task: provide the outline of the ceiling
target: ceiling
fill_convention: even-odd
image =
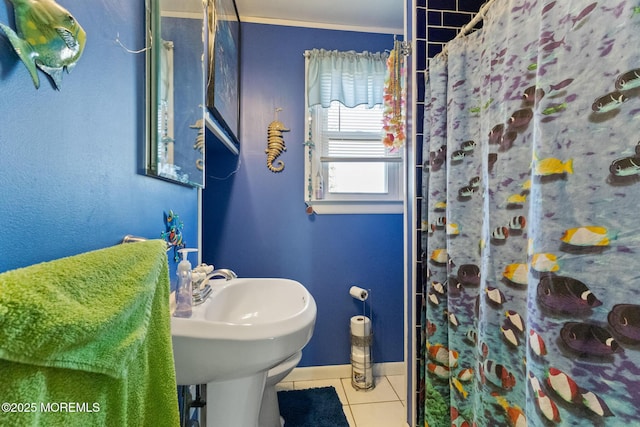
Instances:
[[[241,22],[248,22],[308,27],[396,34],[402,35],[404,26],[404,0],[235,0]],[[163,13],[176,14],[202,13],[202,0],[159,0]]]
[[[404,0],[261,0],[235,0],[241,22],[251,22],[301,26],[387,33],[402,34],[404,25]]]

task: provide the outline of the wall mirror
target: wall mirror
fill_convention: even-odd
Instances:
[[[145,170],[147,175],[193,187],[204,187],[204,141],[205,81],[206,17],[206,4],[201,0],[146,0],[147,40],[146,64],[147,80],[147,128]]]
[[[208,26],[208,67],[206,89],[207,120],[206,125],[213,133],[228,149],[237,154],[239,147],[240,109],[239,101],[240,97],[240,63],[239,59],[240,41],[240,23],[235,0],[207,0]]]

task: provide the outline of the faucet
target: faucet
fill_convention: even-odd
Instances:
[[[207,279],[211,279],[215,277],[221,277],[226,279],[227,281],[238,277],[236,273],[229,269],[217,269],[213,271],[207,276]]]
[[[229,280],[234,279],[238,277],[236,273],[229,269],[216,269],[206,275],[205,279],[201,281],[196,284],[196,282],[193,283],[193,287],[192,300],[193,305],[199,305],[205,302],[211,294],[212,290],[211,286],[207,283],[201,289],[198,283],[207,282],[213,278],[217,277],[221,277],[228,281]]]

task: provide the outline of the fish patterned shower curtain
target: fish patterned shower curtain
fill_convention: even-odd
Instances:
[[[419,416],[419,426],[640,426],[640,0],[587,1],[496,0],[489,9],[481,30],[450,42],[447,55],[430,59],[425,97],[425,127],[423,185],[423,338],[421,366],[423,404]]]

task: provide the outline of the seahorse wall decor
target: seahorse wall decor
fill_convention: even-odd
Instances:
[[[275,120],[270,123],[268,127],[268,145],[264,152],[267,154],[267,166],[269,170],[275,173],[281,172],[284,168],[284,163],[282,160],[278,160],[278,165],[274,166],[273,164],[277,157],[284,151],[286,151],[285,143],[281,133],[289,131],[291,129],[286,128],[284,124],[278,120],[278,112],[283,110],[280,108],[276,108],[275,113]]]
[[[205,145],[205,141],[203,121],[202,119],[198,119],[195,123],[188,126],[192,129],[197,129],[198,131],[195,141],[195,143],[193,146],[194,150],[198,150],[201,154],[204,153]],[[204,158],[200,158],[196,160],[196,168],[201,171],[204,169]]]

